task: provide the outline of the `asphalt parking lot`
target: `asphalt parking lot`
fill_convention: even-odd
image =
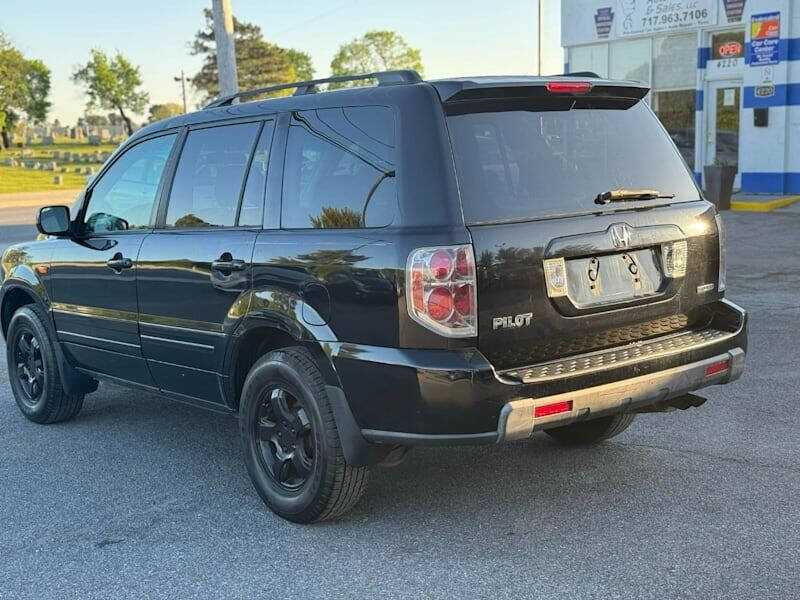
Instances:
[[[726,213],[729,244],[729,297],[750,310],[750,350],[744,378],[731,386],[706,389],[709,402],[699,409],[663,415],[644,415],[620,437],[592,449],[563,449],[541,434],[528,442],[494,447],[418,449],[399,468],[375,471],[365,499],[345,520],[313,526],[292,525],[274,516],[263,505],[250,485],[240,453],[235,420],[106,384],[88,398],[83,411],[72,423],[38,427],[20,416],[9,391],[5,362],[0,365],[0,598],[360,598],[367,597],[420,598],[791,598],[800,596],[800,358],[800,210],[764,214]]]

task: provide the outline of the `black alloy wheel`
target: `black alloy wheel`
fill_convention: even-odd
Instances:
[[[22,329],[16,337],[13,350],[15,359],[13,363],[15,372],[13,376],[17,378],[23,396],[21,400],[32,408],[41,400],[44,387],[45,373],[45,367],[40,344],[36,336],[30,331]]]
[[[25,417],[36,423],[47,424],[65,421],[74,417],[80,412],[85,394],[96,389],[96,384],[92,386],[88,384],[75,392],[67,393],[62,386],[61,373],[57,355],[57,342],[48,325],[49,317],[44,309],[35,304],[29,304],[21,307],[15,311],[8,325],[6,351],[7,365],[9,380],[16,403]]]
[[[260,403],[257,418],[254,424],[260,447],[260,458],[265,469],[276,483],[286,490],[293,491],[301,488],[308,479],[314,468],[314,435],[311,423],[304,407],[295,395],[283,387],[276,387],[265,391]]]
[[[242,387],[239,410],[239,419],[246,466],[254,487],[264,502],[279,516],[296,523],[307,523],[341,517],[356,504],[366,488],[369,472],[366,466],[351,466],[345,458],[326,383],[312,353],[301,345],[271,351],[260,358],[251,367]]]

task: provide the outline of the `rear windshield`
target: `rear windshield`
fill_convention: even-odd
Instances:
[[[496,103],[488,111],[469,112],[462,109],[447,118],[455,159],[465,219],[469,224],[506,220],[516,220],[598,210],[594,201],[598,194],[615,189],[648,189],[675,196],[673,202],[698,200],[699,193],[692,177],[670,139],[654,116],[641,101],[627,108],[563,108],[570,105],[537,106],[537,110],[500,110]],[[666,200],[624,202],[625,208],[670,202]]]

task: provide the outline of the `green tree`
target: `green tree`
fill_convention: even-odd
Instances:
[[[150,96],[140,88],[142,81],[139,68],[118,52],[113,58],[98,49],[92,49],[89,62],[75,70],[72,76],[74,82],[85,86],[88,99],[87,110],[97,108],[117,111],[124,122],[129,135],[133,134],[133,124],[126,111],[138,114],[144,112]]]
[[[312,80],[315,73],[310,55],[304,52],[294,49],[287,49],[286,52],[291,65],[293,67],[295,80],[303,81]]]
[[[182,105],[175,103],[166,103],[164,104],[155,104],[150,106],[149,111],[149,117],[148,122],[151,123],[179,115],[183,113]]]
[[[234,17],[234,36],[239,88],[243,90],[253,89],[292,82],[298,78],[313,78],[313,69],[310,58],[305,52],[282,48],[264,39],[261,28],[254,24],[238,20]],[[219,96],[219,85],[213,22],[213,12],[209,9],[204,9],[205,27],[195,34],[195,38],[190,44],[190,54],[202,56],[204,60],[201,70],[192,77],[192,85],[204,95],[204,101],[208,102]]]
[[[0,131],[3,147],[9,147],[11,135],[23,115],[33,122],[44,121],[51,105],[48,99],[50,88],[50,70],[39,60],[27,59],[7,41],[4,35],[0,31]]]
[[[341,46],[331,62],[331,72],[333,76],[351,75],[389,70],[412,69],[423,75],[424,71],[422,63],[420,50],[410,47],[402,37],[394,31],[382,30],[374,30],[368,32],[361,37]],[[332,88],[366,84],[362,81],[336,84],[331,84]]]

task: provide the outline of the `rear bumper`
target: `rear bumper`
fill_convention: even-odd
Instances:
[[[330,348],[330,353],[351,410],[364,438],[374,443],[418,445],[483,444],[522,438],[537,430],[615,412],[630,410],[656,403],[711,385],[725,384],[739,377],[743,369],[747,345],[746,314],[740,307],[722,300],[716,306],[719,316],[716,327],[725,331],[725,335],[703,335],[693,340],[674,336],[628,345],[601,353],[572,357],[546,369],[539,365],[513,371],[497,372],[478,350],[414,350],[334,344]],[[569,400],[573,403],[569,412],[533,419],[535,407]],[[705,367],[727,359],[729,363],[727,370],[707,375]]]
[[[731,382],[739,378],[744,370],[745,352],[738,347],[727,352],[704,360],[651,374],[576,391],[539,398],[525,398],[509,402],[502,409],[496,434],[497,442],[529,438],[535,431],[565,425],[591,417],[629,411],[633,409],[654,404],[680,396],[707,386]],[[549,416],[535,417],[535,408],[569,402],[570,410]],[[726,362],[727,369],[709,375],[706,369]]]

